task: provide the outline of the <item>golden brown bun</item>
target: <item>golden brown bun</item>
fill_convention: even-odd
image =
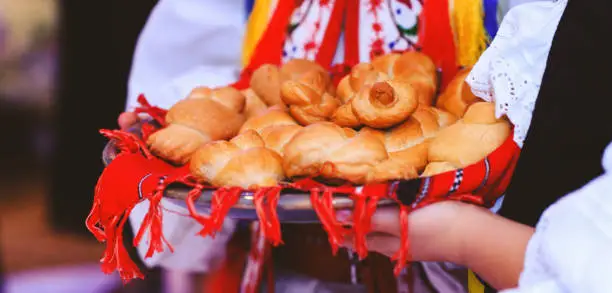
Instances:
[[[447,162],[432,162],[427,165],[425,169],[421,175],[423,177],[429,177],[458,169],[458,168]]]
[[[473,94],[469,85],[465,81],[472,68],[465,68],[458,72],[457,74],[437,100],[436,105],[439,108],[447,111],[458,117],[462,117],[469,106],[474,103],[481,100]]]
[[[340,106],[332,116],[330,120],[334,123],[340,126],[344,127],[357,128],[363,125],[356,116],[353,111],[352,104],[348,103]]]
[[[430,77],[424,74],[420,73],[414,73],[416,74],[404,75],[400,76],[396,78],[397,80],[411,85],[415,90],[417,94],[419,104],[427,106],[433,106],[433,102],[437,89],[436,81]]]
[[[443,128],[451,125],[455,123],[458,119],[456,116],[448,112],[432,107],[420,106],[418,111],[426,111],[435,116],[437,122],[440,128]]]
[[[303,75],[312,71],[315,71],[323,73],[328,73],[324,68],[315,62],[305,59],[293,59],[288,61],[283,65],[281,67],[281,74],[283,79],[282,81],[299,79]]]
[[[251,76],[250,87],[254,92],[258,96],[269,106],[278,105],[285,106],[280,96],[281,76],[280,70],[277,66],[270,64],[264,64],[255,70]]]
[[[353,107],[351,101],[355,98],[362,88],[377,82],[390,80],[386,74],[376,71],[372,65],[368,63],[360,63],[353,67],[350,74],[343,78],[338,85],[336,93],[339,100],[343,103],[333,114],[330,120],[339,126],[346,127],[356,128],[363,125],[362,124],[357,117],[353,111]]]
[[[365,184],[370,177],[369,174],[373,168],[388,158],[388,155],[383,143],[375,137],[365,134],[360,133],[352,137],[348,136],[343,145],[338,145],[335,150],[329,152],[328,159],[323,165],[320,172],[320,176],[324,178],[345,180],[355,184]]]
[[[429,150],[429,161],[434,162],[447,162],[459,168],[465,167],[475,163],[482,159],[500,146],[510,134],[511,130],[511,124],[504,119],[495,119],[495,107],[493,103],[480,102],[474,104],[468,108],[463,119],[439,132],[435,138],[431,142]]]
[[[418,177],[418,172],[422,171],[428,163],[428,151],[431,140],[441,128],[447,127],[445,124],[454,122],[452,115],[438,109],[426,107],[419,107],[404,123],[387,131],[376,130],[369,128],[362,129],[361,132],[366,132],[374,134],[384,143],[389,155],[389,159],[378,165],[371,173],[370,181],[386,181],[396,179],[410,179]]]
[[[265,111],[268,107],[265,102],[262,101],[260,97],[256,95],[254,91],[250,88],[245,90],[241,91],[245,97],[246,101],[245,110],[245,115],[247,119],[258,115]]]
[[[292,116],[302,125],[307,125],[318,122],[327,121],[332,114],[333,114],[340,104],[338,100],[326,92],[331,83],[329,74],[321,71],[313,70],[302,75],[299,79],[286,81],[282,84],[281,91],[281,95],[283,102],[289,106],[289,110]]]
[[[278,106],[274,106],[267,109],[258,115],[251,118],[246,121],[239,130],[240,134],[249,130],[254,130],[260,134],[261,134],[262,130],[268,127],[272,126],[295,125],[299,124],[288,114],[286,110]]]
[[[436,66],[431,58],[424,54],[416,51],[409,51],[402,54],[396,61],[394,67],[394,76],[406,75],[410,75],[419,72],[432,79],[437,85],[437,70]]]
[[[418,105],[418,99],[417,94],[413,87],[406,83],[392,80],[390,81],[378,82],[364,88],[352,99],[351,103],[353,112],[360,122],[367,126],[380,129],[390,127],[403,121],[415,111]]]
[[[401,80],[412,85],[417,92],[419,99],[419,103],[428,106],[432,105],[434,96],[437,90],[437,72],[436,67],[432,60],[426,55],[419,52],[411,51],[400,54],[392,53],[377,57],[372,60],[372,66],[378,71],[385,73],[393,79]]]
[[[418,177],[418,171],[417,167],[423,164],[423,157],[426,156],[426,152],[427,144],[422,143],[410,148],[389,154],[389,158],[374,166],[368,174],[366,181],[370,183],[382,182],[401,179],[412,179]]]
[[[464,115],[463,120],[466,124],[490,124],[504,121],[506,120],[502,118],[498,119],[495,115],[495,104],[487,102],[478,102],[471,105],[467,110]]]
[[[284,153],[284,147],[290,140],[302,127],[289,115],[285,109],[275,106],[276,107],[271,107],[258,115],[246,121],[239,133],[244,133],[252,130],[258,133],[264,141],[266,147],[274,151],[282,156]]]
[[[390,53],[374,58],[371,63],[375,70],[385,73],[391,77],[397,77],[403,75],[408,75],[416,73],[422,73],[435,79],[436,74],[436,67],[432,60],[426,55],[422,53],[414,51],[410,51],[401,54],[397,53]]]
[[[376,71],[372,65],[368,63],[361,63],[354,66],[349,74],[342,78],[338,85],[336,93],[338,98],[344,103],[346,103],[356,95],[363,86],[374,83],[378,81],[388,80],[388,76],[386,74]]]
[[[438,117],[435,112],[427,109],[419,108],[403,123],[393,128],[389,131],[385,132],[385,145],[390,153],[406,149],[417,145],[425,141],[425,139],[433,137],[437,133],[440,128],[438,121]]]
[[[168,126],[154,133],[148,138],[147,143],[153,153],[174,163],[183,164],[187,162],[195,150],[203,144],[215,140],[228,139],[237,134],[245,119],[244,111],[245,103],[245,97],[238,91],[226,88],[215,90],[207,88],[197,88],[185,99],[180,101],[170,108],[166,116]]]
[[[265,143],[265,146],[270,149],[273,150],[282,156],[284,156],[284,146],[304,127],[297,125],[282,125],[278,126],[273,126],[264,128],[261,132],[261,136]]]
[[[235,186],[245,188],[250,188],[270,186],[274,186],[283,179],[282,158],[275,152],[264,147],[264,143],[260,136],[254,131],[250,130],[239,135],[230,141],[221,140],[208,143],[198,149],[193,156],[191,160],[190,169],[193,175],[200,180],[211,184],[215,186]]]
[[[377,71],[382,72],[390,76],[394,76],[396,72],[395,69],[395,64],[401,55],[402,54],[396,53],[390,53],[375,57],[371,60],[371,64],[373,68]]]
[[[353,130],[345,129],[334,124],[325,122],[310,125],[299,131],[285,147],[284,168],[288,177],[311,176],[319,176],[329,179],[340,179],[359,184],[365,183],[369,171],[379,163],[385,160],[388,156],[383,143],[374,136],[366,133],[358,134]]]
[[[281,98],[281,86],[285,81],[298,79],[305,74],[312,71],[327,73],[323,67],[312,61],[301,59],[293,59],[280,67],[270,64],[265,64],[256,69],[251,76],[250,86],[257,95],[269,106],[279,105],[284,107],[284,104]],[[332,89],[331,85],[328,89]]]

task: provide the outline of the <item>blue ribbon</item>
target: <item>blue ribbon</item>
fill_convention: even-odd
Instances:
[[[498,5],[498,0],[483,0],[484,8],[484,12],[485,16],[484,21],[485,28],[489,35],[492,40],[497,33],[498,29],[497,13]]]
[[[247,0],[245,1],[246,15],[246,19],[248,19],[249,18],[254,6],[255,0]]]

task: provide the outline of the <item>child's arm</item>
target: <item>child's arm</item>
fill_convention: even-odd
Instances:
[[[439,252],[442,259],[451,257],[450,261],[464,265],[469,268],[495,288],[500,289],[516,287],[524,263],[526,247],[534,232],[533,228],[507,219],[480,208],[465,206],[466,211],[461,214],[461,219],[456,223],[459,239],[451,240],[457,244],[455,248],[459,253],[447,253]],[[454,255],[458,255],[458,259],[452,259]]]
[[[533,228],[516,223],[501,217],[486,209],[459,202],[449,201],[434,204],[412,212],[409,217],[410,249],[412,261],[451,262],[468,267],[496,288],[511,288],[516,286],[522,268],[526,246],[534,231]],[[392,257],[400,247],[400,233],[402,228],[398,220],[399,212],[397,208],[379,208],[373,217],[371,224],[373,233],[369,235],[367,244],[369,249]],[[352,215],[343,211],[338,213],[339,220],[348,225],[352,224]],[[352,237],[347,237],[345,246],[352,247]]]

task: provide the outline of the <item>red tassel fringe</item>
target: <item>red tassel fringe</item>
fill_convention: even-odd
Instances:
[[[167,110],[154,106],[150,105],[143,94],[140,94],[137,100],[141,105],[141,107],[136,108],[134,112],[138,114],[143,113],[147,114],[157,122],[161,127],[165,127],[166,125],[165,117],[167,113]]]

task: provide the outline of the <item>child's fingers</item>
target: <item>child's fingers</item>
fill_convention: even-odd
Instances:
[[[372,233],[367,236],[366,241],[367,247],[368,245],[368,250],[380,253],[389,257],[392,257],[400,248],[400,241],[399,237],[393,235],[381,233]]]
[[[140,119],[139,118],[137,114],[132,112],[123,112],[118,118],[118,123],[120,127],[122,130],[126,130],[130,128],[134,125],[138,123]]]
[[[399,209],[396,207],[385,207],[377,209],[376,213],[372,216],[371,223],[371,227],[372,231],[376,231],[394,235],[400,235],[400,220]]]
[[[377,209],[376,213],[372,216],[371,223],[371,230],[375,232],[376,231],[394,235],[400,235],[400,226],[399,209],[395,207],[386,207]],[[354,224],[352,211],[348,210],[341,210],[336,213],[337,220],[344,225],[348,225],[352,226]]]
[[[369,251],[377,252],[390,257],[394,255],[398,251],[400,247],[400,239],[396,236],[388,234],[375,232],[370,234],[366,237],[366,244]],[[354,248],[354,235],[350,234],[345,236],[344,241],[342,247],[353,250]]]

